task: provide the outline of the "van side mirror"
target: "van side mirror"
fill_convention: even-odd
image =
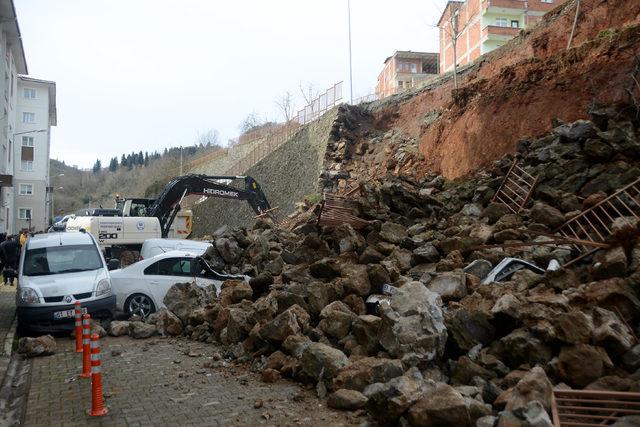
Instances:
[[[120,268],[120,260],[115,258],[113,258],[108,261],[107,266],[109,271],[114,270],[116,270]]]

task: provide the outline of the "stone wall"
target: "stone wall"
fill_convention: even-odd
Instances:
[[[323,169],[323,164],[331,131],[337,116],[337,107],[319,119],[303,127],[290,139],[247,171],[246,175],[252,176],[260,184],[272,207],[278,207],[277,215],[280,219],[293,212],[296,202],[302,201],[306,195],[318,193],[318,179]],[[198,237],[210,234],[223,225],[234,226],[246,226],[250,224],[255,214],[247,203],[215,198],[210,199],[194,207],[194,217],[193,236]]]

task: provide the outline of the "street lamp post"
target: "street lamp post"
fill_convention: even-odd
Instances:
[[[351,21],[350,4],[350,0],[348,0],[348,29],[349,51],[349,63],[350,85],[350,103],[353,104],[353,88],[352,67],[352,55],[351,32]]]

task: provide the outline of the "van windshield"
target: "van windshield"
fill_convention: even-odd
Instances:
[[[96,247],[92,245],[71,245],[32,249],[26,251],[23,269],[23,275],[28,276],[38,276],[87,271],[95,270],[103,267],[100,255]]]

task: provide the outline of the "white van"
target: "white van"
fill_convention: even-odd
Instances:
[[[19,267],[18,287],[16,297],[18,327],[21,332],[33,331],[44,332],[72,329],[74,325],[74,303],[80,301],[84,312],[88,312],[92,317],[97,319],[112,318],[115,308],[116,297],[113,293],[109,271],[97,241],[90,233],[82,232],[75,233],[55,232],[33,236],[28,239],[22,250]]]
[[[152,238],[144,241],[140,253],[140,260],[148,259],[157,255],[168,252],[177,250],[191,252],[201,256],[211,244],[210,242],[198,241],[182,239],[172,239]]]

